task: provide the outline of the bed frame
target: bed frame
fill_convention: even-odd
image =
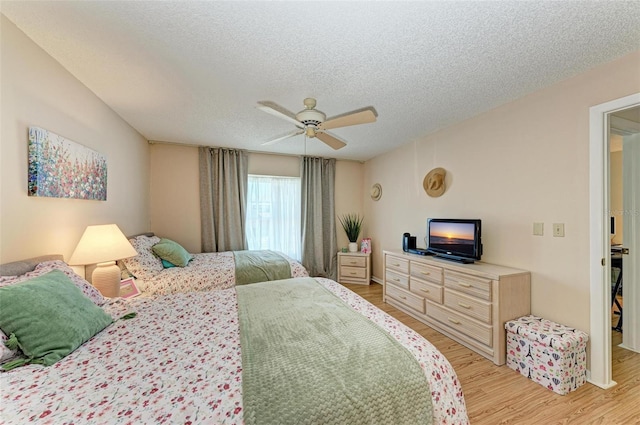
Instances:
[[[2,264],[0,264],[0,276],[14,276],[21,275],[28,272],[33,271],[36,266],[41,262],[57,260],[65,260],[62,254],[50,254],[13,262]],[[146,232],[127,237],[127,239],[142,235],[149,236],[154,236],[154,232]]]
[[[42,262],[48,261],[59,260],[63,260],[63,256],[59,254],[48,255],[40,256],[24,260],[2,264],[0,266],[0,276],[14,276],[21,275],[34,270],[37,265]]]

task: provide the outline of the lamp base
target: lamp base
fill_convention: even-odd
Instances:
[[[100,292],[103,296],[112,298],[114,297],[118,297],[120,293],[120,277],[121,275],[120,268],[116,265],[115,261],[108,261],[110,262],[98,263],[92,274],[92,283]]]

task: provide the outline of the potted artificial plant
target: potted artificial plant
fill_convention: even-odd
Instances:
[[[357,242],[359,235],[361,231],[362,227],[363,218],[358,215],[359,214],[346,214],[339,218],[347,237],[349,241],[349,252],[358,252]]]

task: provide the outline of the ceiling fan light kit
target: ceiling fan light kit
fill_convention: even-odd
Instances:
[[[326,115],[321,111],[315,109],[316,104],[316,100],[312,98],[306,98],[303,102],[305,109],[295,115],[279,105],[269,101],[258,102],[259,104],[258,109],[291,122],[299,129],[286,135],[277,137],[262,144],[265,145],[271,144],[287,138],[296,136],[304,133],[306,137],[311,138],[316,137],[329,146],[336,150],[346,146],[346,143],[335,136],[329,134],[325,130],[336,128],[368,123],[375,122],[377,115],[374,109],[371,107],[361,109],[326,120]]]

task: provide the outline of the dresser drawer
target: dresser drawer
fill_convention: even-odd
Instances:
[[[462,313],[467,316],[469,316],[479,320],[485,323],[491,324],[491,316],[492,318],[491,310],[492,304],[488,302],[450,290],[447,287],[444,291],[444,305]]]
[[[453,271],[445,270],[444,277],[445,287],[477,297],[484,300],[491,301],[491,280]]]
[[[427,315],[441,322],[450,328],[462,333],[467,336],[480,342],[488,347],[492,347],[492,327],[478,323],[469,318],[451,311],[439,305],[428,303],[427,308]]]
[[[350,267],[345,266],[341,267],[340,272],[341,277],[350,278],[366,278],[366,269],[361,267]]]
[[[406,259],[396,257],[387,255],[386,257],[385,268],[392,269],[401,273],[408,274],[409,272],[409,261]]]
[[[443,280],[443,269],[439,267],[436,267],[415,262],[411,262],[410,267],[411,270],[410,275],[423,280],[426,280],[438,284],[442,284]]]
[[[341,264],[344,266],[351,267],[356,267],[365,268],[367,259],[366,257],[354,256],[344,256],[343,255]]]
[[[387,269],[385,272],[385,279],[387,282],[403,288],[408,290],[409,286],[408,277],[399,274]]]
[[[425,310],[424,305],[424,299],[408,292],[397,288],[389,284],[386,288],[386,295],[423,314]]]
[[[409,286],[411,292],[437,303],[442,304],[443,298],[443,287],[438,285],[426,282],[421,281],[411,278]]]

